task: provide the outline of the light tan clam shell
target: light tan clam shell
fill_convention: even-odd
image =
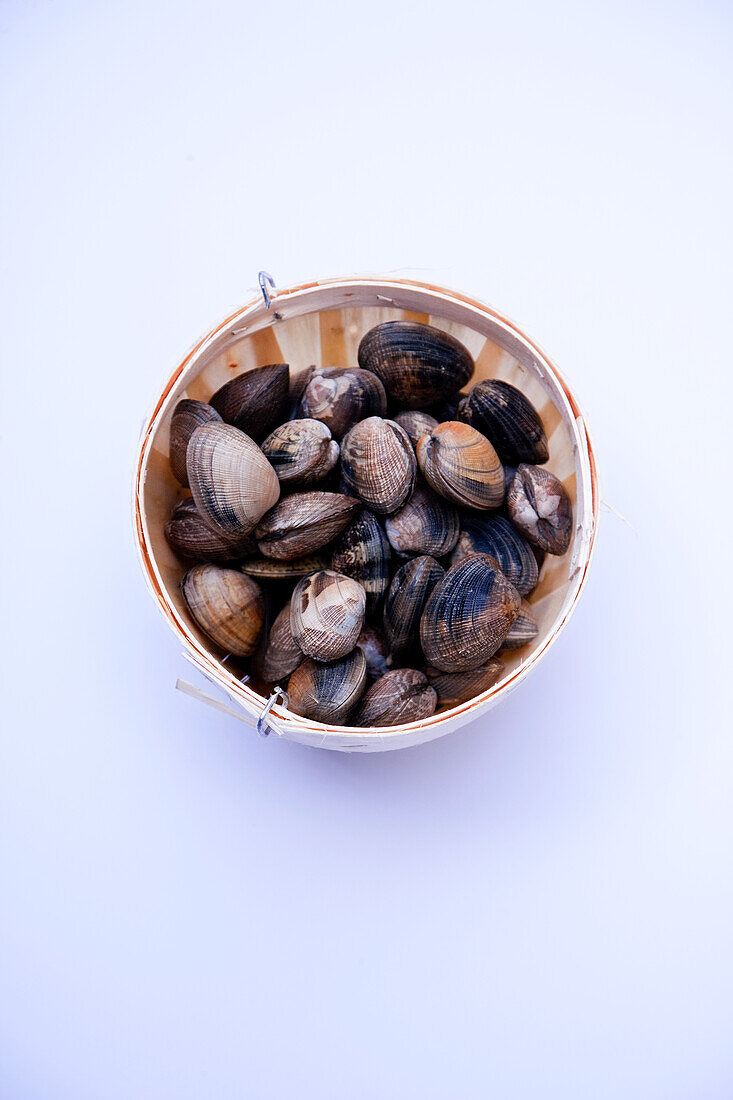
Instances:
[[[352,724],[359,726],[390,726],[422,720],[433,714],[437,705],[437,694],[429,684],[426,675],[418,670],[406,668],[389,671],[368,688],[352,718]]]
[[[279,483],[274,471],[254,441],[239,429],[224,423],[210,422],[201,425],[194,431],[189,441],[187,453],[187,472],[194,501],[203,519],[215,530],[230,538],[248,534],[262,517],[278,500],[280,493]]]
[[[453,550],[458,540],[460,529],[458,513],[451,504],[423,485],[418,485],[409,500],[395,513],[386,519],[385,526],[388,540],[394,550],[400,555],[421,554],[440,558]]]
[[[218,645],[233,655],[247,657],[255,652],[263,631],[265,616],[265,601],[263,593],[255,581],[236,570],[223,568],[212,563],[194,566],[184,577],[181,586],[184,598],[191,614],[202,631]]]
[[[288,561],[309,555],[332,541],[353,519],[362,507],[358,499],[341,494],[314,491],[293,494],[285,498],[264,516],[255,531],[261,553],[268,557]]]
[[[355,425],[342,441],[341,462],[342,475],[346,483],[371,510],[379,514],[391,514],[401,507],[409,497],[413,489],[416,473],[415,455],[408,436],[398,424],[373,415]]]
[[[323,570],[300,580],[294,589],[290,605],[290,625],[293,637],[303,653],[320,661],[333,661],[345,656],[355,647],[363,625],[366,607],[366,593],[357,581],[331,570]]]
[[[356,648],[348,655],[335,662],[323,663],[307,658],[291,676],[288,683],[289,709],[295,713],[316,721],[338,724],[344,723],[358,702],[366,684],[366,663],[362,649]]]
[[[461,506],[482,510],[497,508],[503,503],[505,488],[504,471],[497,454],[490,442],[471,426],[455,421],[447,421],[419,440],[416,448],[417,458],[423,475],[434,490],[447,499]]]
[[[189,486],[186,464],[186,455],[189,440],[196,428],[202,424],[212,421],[221,422],[222,418],[214,408],[200,400],[182,399],[176,406],[172,414],[170,426],[169,457],[171,469],[176,480],[185,487]]]
[[[287,422],[279,426],[262,442],[261,450],[273,467],[282,486],[288,487],[309,485],[326,476],[335,465],[339,456],[339,445],[332,439],[330,430],[325,424],[313,419],[300,419]]]

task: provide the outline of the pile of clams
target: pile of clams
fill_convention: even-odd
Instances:
[[[224,654],[241,663],[251,685],[265,696],[276,686],[286,689],[290,711],[323,723],[374,728],[414,722],[462,704],[493,686],[503,675],[502,653],[530,644],[539,632],[530,603],[546,554],[563,555],[574,533],[571,502],[562,483],[547,469],[548,443],[540,415],[522,392],[503,380],[484,380],[470,386],[475,367],[469,351],[450,334],[417,322],[389,321],[366,332],[358,349],[358,365],[305,368],[292,378],[288,364],[265,365],[234,378],[204,402],[184,399],[173,410],[170,435],[170,468],[184,490],[165,528],[167,541],[188,570],[180,586],[188,609],[199,630]]]

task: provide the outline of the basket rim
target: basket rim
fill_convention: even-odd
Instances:
[[[272,291],[273,309],[268,312],[261,296],[255,297],[219,322],[191,348],[169,377],[144,424],[138,445],[133,483],[133,526],[137,553],[149,591],[173,631],[189,653],[183,654],[211,681],[217,684],[254,719],[265,704],[262,696],[235,678],[213,654],[198,645],[169,599],[156,567],[155,558],[147,537],[143,500],[145,472],[161,410],[184,371],[228,328],[246,317],[251,321],[276,319],[278,304],[299,297],[306,301],[327,289],[406,289],[428,294],[438,300],[457,303],[499,323],[537,356],[560,390],[573,415],[574,438],[583,459],[581,471],[589,529],[583,531],[583,543],[576,569],[572,598],[562,609],[543,645],[513,671],[484,692],[451,709],[411,723],[385,727],[360,727],[321,723],[306,718],[275,704],[271,710],[284,736],[295,729],[327,739],[332,736],[356,742],[364,738],[388,740],[430,729],[438,737],[440,725],[454,724],[456,719],[469,722],[474,708],[478,715],[489,700],[508,695],[533,669],[559,637],[573,613],[584,588],[594,553],[600,512],[600,487],[596,458],[588,426],[578,400],[552,360],[515,322],[482,300],[447,287],[419,280],[370,275],[323,278]],[[301,313],[320,312],[319,307]]]

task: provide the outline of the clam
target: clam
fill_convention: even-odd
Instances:
[[[341,470],[345,482],[371,510],[380,514],[392,514],[409,498],[413,488],[416,472],[415,454],[408,436],[399,425],[376,416],[371,416],[355,425],[343,440],[341,450]]]
[[[388,649],[397,661],[418,643],[421,617],[432,591],[445,575],[445,569],[431,556],[420,556],[409,561],[397,571],[391,583],[384,607],[384,631]]]
[[[496,560],[501,570],[522,596],[528,595],[537,584],[539,572],[536,559],[528,542],[505,517],[498,515],[484,517],[470,516],[465,518],[462,523],[460,536],[451,559],[451,565],[455,565],[466,557],[476,553],[487,554]]]
[[[185,487],[189,486],[186,464],[186,453],[189,440],[194,431],[199,425],[212,421],[222,422],[218,412],[208,404],[197,400],[183,399],[176,406],[171,417],[170,430],[169,455],[171,469],[176,480]]]
[[[331,570],[322,570],[300,580],[294,589],[290,605],[290,625],[293,637],[302,651],[308,656],[321,661],[334,661],[354,650],[363,625],[366,607],[366,593],[357,581]]]
[[[341,439],[354,424],[367,417],[374,415],[382,416],[386,412],[387,402],[385,391],[381,381],[370,371],[357,368],[312,368],[303,390],[298,408],[300,416],[313,418],[326,424],[336,439]]]
[[[371,678],[376,679],[385,674],[389,669],[392,663],[388,651],[384,632],[373,626],[364,626],[357,640],[357,646],[363,651],[366,661],[367,673]]]
[[[507,493],[507,510],[512,521],[531,543],[550,554],[559,555],[566,553],[572,539],[573,525],[572,505],[568,494],[559,479],[545,469],[536,465],[520,464]]]
[[[457,418],[471,425],[484,434],[490,440],[503,463],[516,466],[520,463],[540,464],[546,462],[549,456],[547,440],[541,419],[536,409],[521,391],[507,382],[492,379],[478,382],[472,387],[468,395],[459,404]]]
[[[290,622],[290,604],[288,602],[276,617],[269,631],[266,645],[260,659],[258,671],[266,683],[273,684],[285,681],[304,660],[305,656],[293,637]]]
[[[474,371],[474,362],[467,349],[454,337],[429,325],[405,321],[390,321],[378,325],[367,332],[360,342],[358,353],[359,365],[377,375],[391,399],[408,408],[425,409],[448,398],[468,382]]]
[[[187,471],[193,498],[202,517],[213,529],[230,538],[248,534],[262,517],[277,501],[280,493],[279,482],[272,467],[252,439],[237,428],[226,423],[210,422],[201,425],[192,433],[187,450]]]
[[[337,572],[352,578],[362,585],[366,593],[368,613],[373,613],[378,609],[389,585],[389,568],[391,557],[390,545],[380,523],[372,513],[364,509],[357,517],[338,537],[334,544],[330,567]]]
[[[212,395],[210,403],[226,422],[235,426],[259,442],[286,418],[289,387],[289,368],[287,364],[274,364],[262,366],[246,372],[229,381]]]
[[[438,425],[439,421],[428,413],[416,410],[402,411],[393,417],[394,422],[405,430],[414,448],[422,435],[430,433]]]
[[[505,487],[503,468],[491,443],[470,425],[448,420],[418,441],[416,452],[421,471],[432,488],[442,496],[454,503],[473,509],[486,510],[499,507],[503,503]]]
[[[420,624],[420,637],[423,651],[429,663],[444,672],[462,672],[475,669],[489,660],[500,647],[519,612],[521,599],[515,588],[487,558],[481,555],[474,555],[451,567],[441,582],[434,588],[423,613]]]
[[[295,713],[315,721],[338,724],[345,721],[359,700],[366,683],[366,662],[362,649],[356,648],[350,654],[334,662],[323,663],[310,659],[305,660],[291,675],[288,683],[289,709]]]
[[[314,491],[293,494],[282,500],[262,518],[255,531],[261,554],[271,558],[288,561],[311,554],[334,539],[351,521],[361,508],[361,502],[355,498],[335,493]]]
[[[399,555],[422,554],[440,557],[452,551],[459,537],[460,525],[457,511],[446,501],[424,486],[418,485],[410,498],[395,514],[387,518],[385,524],[387,536],[392,547]]]
[[[501,651],[522,647],[533,640],[539,634],[539,627],[533,614],[531,606],[526,600],[522,600],[520,610],[502,644]]]
[[[197,624],[208,637],[232,655],[246,657],[254,653],[261,637],[265,618],[265,598],[257,583],[237,570],[224,568],[213,564],[201,564],[192,568],[184,577],[181,586],[183,596],[190,612]]]
[[[261,445],[261,450],[273,467],[281,485],[288,487],[311,484],[326,476],[335,465],[339,456],[339,445],[332,439],[330,429],[319,421],[312,419],[299,419],[284,423],[268,436]]]
[[[466,702],[487,690],[497,682],[504,670],[504,663],[497,657],[493,657],[475,669],[464,672],[445,673],[430,666],[425,670],[429,682],[436,692],[439,706],[446,707],[454,707]]]
[[[305,557],[288,560],[279,560],[271,558],[253,558],[241,562],[239,567],[242,572],[258,580],[265,581],[279,581],[294,580],[327,567],[329,563],[327,557],[322,555],[309,555]],[[257,545],[255,541],[254,545],[256,553]]]
[[[397,669],[388,672],[367,689],[352,719],[352,724],[359,726],[391,726],[425,719],[434,713],[437,705],[437,694],[429,684],[425,674],[415,669]]]
[[[255,553],[257,549],[256,541],[249,535],[230,539],[215,531],[204,522],[192,498],[188,498],[176,504],[170,519],[164,529],[165,536],[171,547],[178,556],[197,561],[209,561],[221,563],[236,561]]]

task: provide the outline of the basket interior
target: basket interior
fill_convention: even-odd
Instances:
[[[584,482],[581,453],[575,414],[564,388],[540,353],[498,315],[466,309],[427,291],[342,285],[328,295],[278,296],[271,311],[256,306],[219,326],[179,368],[152,418],[143,454],[141,511],[146,548],[165,600],[186,634],[216,663],[224,656],[198,629],[186,610],[179,586],[186,568],[173,554],[162,531],[176,502],[188,494],[172,477],[168,457],[170,419],[176,403],[184,397],[207,401],[216,389],[236,375],[267,363],[289,362],[292,377],[310,366],[357,366],[357,348],[364,333],[379,322],[397,319],[418,320],[453,334],[471,351],[477,367],[472,382],[487,378],[503,379],[519,387],[539,410],[548,437],[550,458],[546,466],[562,481],[573,503],[575,522],[574,542],[563,557],[546,556],[538,585],[529,598],[540,628],[538,637],[529,645],[502,655],[507,671],[494,693],[547,642],[562,617],[572,580],[578,571],[588,502],[583,500]],[[222,672],[242,675],[230,658]]]

